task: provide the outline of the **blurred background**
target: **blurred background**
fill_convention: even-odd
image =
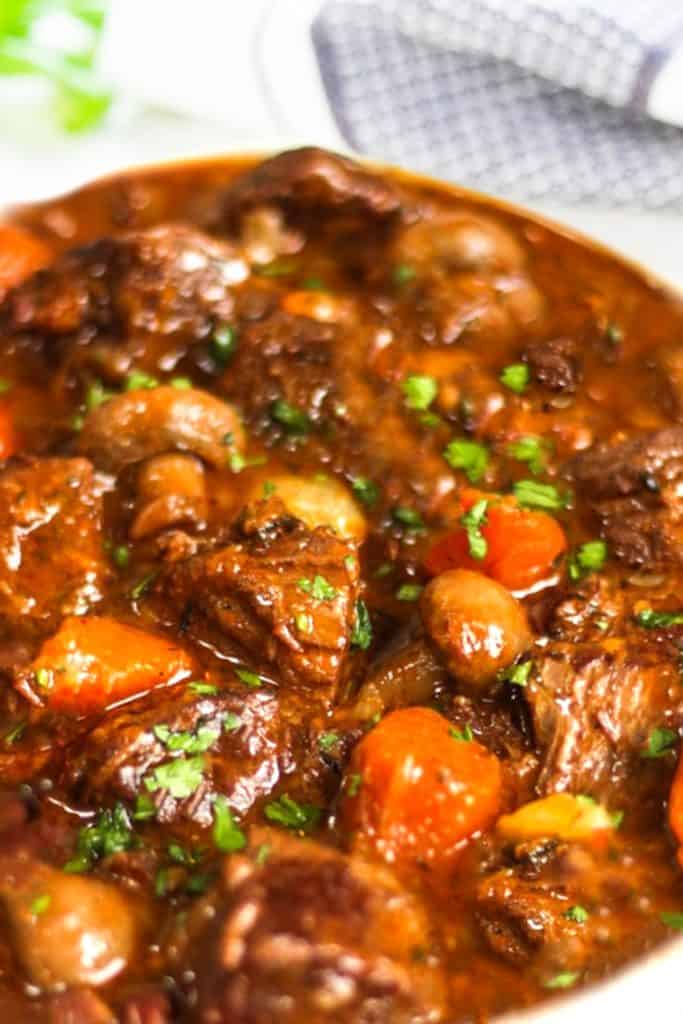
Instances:
[[[0,0],[0,205],[31,200],[65,191],[99,174],[138,163],[241,150],[262,150],[313,142],[395,163],[526,204],[598,237],[683,286],[683,4],[678,0],[407,0],[175,0]]]

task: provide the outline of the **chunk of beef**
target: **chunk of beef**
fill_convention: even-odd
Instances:
[[[102,585],[111,572],[104,556],[101,522],[102,508],[102,490],[95,477],[90,462],[81,458],[24,459],[8,466],[0,476],[0,635],[4,632],[14,640],[54,629],[63,615],[82,613],[100,600]]]
[[[212,823],[214,795],[224,794],[239,819],[283,782],[298,798],[322,804],[321,790],[328,770],[320,758],[306,720],[313,717],[310,707],[295,695],[280,694],[270,686],[252,689],[234,679],[234,683],[213,693],[198,693],[191,685],[160,689],[137,701],[107,715],[96,728],[69,748],[65,776],[66,785],[89,803],[100,805],[110,799],[134,800],[141,794],[154,798],[157,820],[166,824],[185,818],[206,826]],[[196,788],[185,796],[178,796],[162,787],[155,788],[155,769],[174,760],[201,757],[201,770]]]
[[[254,854],[260,842],[269,848],[268,860],[259,866],[248,856],[235,856],[225,863],[224,880],[209,900],[215,912],[192,956],[198,973],[198,1018],[222,1024],[267,1024],[276,1019],[284,1024],[305,1019],[308,1024],[359,1024],[425,1024],[443,1019],[443,986],[440,971],[424,953],[433,949],[433,938],[423,907],[381,867],[371,866],[315,843],[259,830],[251,837]]]
[[[667,724],[674,728],[683,724],[683,704],[678,669],[654,643],[645,644],[643,639],[610,638],[600,643],[567,644],[559,642],[548,645],[534,660],[535,670],[525,691],[531,709],[536,738],[542,752],[541,769],[537,783],[539,794],[563,791],[603,796],[608,802],[611,795],[622,792],[624,782],[646,748],[648,736],[653,728]]]
[[[190,631],[198,619],[209,619],[221,632],[256,657],[273,665],[279,678],[297,688],[314,691],[323,698],[334,699],[340,687],[354,619],[360,579],[355,545],[347,539],[342,539],[326,528],[308,529],[298,521],[286,516],[274,519],[255,518],[247,521],[237,542],[170,566],[160,578],[159,588],[171,599]]]
[[[553,639],[568,641],[573,643],[602,641],[606,635],[620,635],[631,626],[630,618],[635,601],[643,596],[639,591],[620,588],[615,580],[600,574],[594,573],[577,582],[568,581],[563,588],[554,588],[536,596],[530,618],[538,633],[549,633]]]
[[[320,424],[322,420],[334,420],[336,407],[343,403],[335,358],[336,350],[341,342],[338,326],[275,310],[253,318],[245,317],[243,307],[249,296],[243,295],[238,310],[240,317],[239,346],[219,384],[221,394],[240,404],[250,425],[256,432],[282,435],[286,433],[272,414],[274,402],[283,400],[306,417],[310,424]]]
[[[611,553],[631,566],[652,566],[668,557],[683,561],[683,506],[680,495],[683,476],[683,427],[674,427],[613,444],[600,444],[579,455],[568,464],[567,471],[575,482],[579,495],[590,504],[600,523],[602,534],[609,543]]]
[[[517,967],[531,965],[540,982],[547,982],[559,972],[587,970],[598,958],[603,962],[626,944],[635,946],[648,914],[646,896],[655,899],[659,881],[649,878],[645,867],[634,870],[633,858],[617,844],[610,850],[598,848],[592,849],[545,840],[513,850],[512,866],[502,867],[480,880],[475,893],[475,915],[485,940],[494,953]]]
[[[281,153],[248,171],[231,185],[225,199],[225,214],[230,219],[243,210],[274,203],[294,211],[306,211],[318,215],[340,211],[382,219],[398,215],[401,210],[401,198],[396,186],[384,178],[375,175],[348,158],[314,147],[305,147]]]
[[[572,337],[555,337],[529,346],[523,356],[525,362],[529,365],[533,379],[551,391],[566,392],[574,392],[581,378],[581,367],[578,344]]]
[[[0,320],[11,330],[50,336],[73,335],[82,331],[92,334],[98,332],[128,338],[137,333],[179,337],[190,340],[203,339],[216,321],[229,318],[233,308],[230,286],[245,280],[249,269],[232,248],[186,226],[167,225],[141,232],[106,238],[66,253],[53,264],[35,274],[11,293],[0,311]]]

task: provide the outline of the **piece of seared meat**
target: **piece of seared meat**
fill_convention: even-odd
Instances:
[[[554,337],[528,346],[523,356],[531,371],[532,379],[551,391],[573,393],[581,379],[581,366],[579,346],[573,337]]]
[[[669,873],[668,867],[664,868],[660,880],[638,870],[640,889],[634,889],[631,874],[633,867],[626,842],[614,839],[610,845],[589,846],[561,843],[550,838],[524,843],[505,851],[503,865],[481,879],[475,890],[475,915],[485,941],[492,951],[517,968],[530,967],[542,985],[551,982],[558,972],[580,972],[591,967],[597,956],[609,962],[627,947],[635,954],[642,945],[642,923],[647,920],[650,903],[658,900]]]
[[[249,270],[228,243],[215,241],[194,228],[181,225],[165,225],[157,228],[103,239],[65,253],[55,263],[38,272],[10,293],[0,311],[0,324],[7,332],[20,332],[45,338],[78,337],[82,342],[96,336],[127,339],[138,334],[177,338],[183,341],[203,340],[216,322],[227,320],[234,309],[230,286],[245,280]]]
[[[324,210],[326,222],[336,211],[343,216],[356,215],[380,220],[397,216],[402,211],[402,202],[399,190],[390,182],[368,171],[350,159],[315,147],[305,147],[282,153],[248,171],[232,184],[225,197],[224,214],[229,221],[242,211],[256,207],[273,204],[284,207],[288,212],[314,214],[321,223],[320,211]]]
[[[55,628],[64,615],[82,613],[100,601],[102,587],[112,574],[104,553],[102,527],[102,487],[95,476],[91,463],[84,458],[19,458],[0,472],[0,636],[27,637],[44,634]]]
[[[608,798],[622,790],[630,771],[640,764],[651,730],[658,727],[678,728],[683,722],[683,703],[678,666],[657,643],[647,643],[631,638],[611,638],[599,643],[551,643],[534,656],[534,668],[524,692],[531,711],[536,740],[541,752],[541,768],[537,783],[538,792],[542,794],[564,791]]]
[[[324,701],[336,698],[341,687],[356,613],[356,602],[359,591],[359,569],[356,545],[327,528],[307,529],[300,521],[278,513],[279,502],[273,498],[274,517],[265,514],[247,519],[233,542],[172,565],[161,576],[157,588],[173,604],[184,627],[191,634],[207,620],[220,634],[241,645],[254,658],[271,665],[278,678],[294,689],[313,692]]]
[[[443,991],[439,973],[425,953],[434,949],[434,938],[421,904],[385,870],[310,841],[294,839],[263,829],[252,832],[250,854],[234,856],[225,862],[222,881],[207,899],[206,925],[192,953],[198,989],[196,1020],[218,1024],[264,1024],[305,1020],[310,1024],[425,1024],[443,1020]],[[253,863],[259,851],[266,849],[265,863]]]
[[[101,723],[69,747],[64,781],[70,791],[89,804],[100,805],[119,800],[134,801],[142,795],[154,801],[154,817],[164,825],[185,819],[206,826],[212,823],[215,795],[223,795],[239,819],[281,786],[304,801],[322,805],[325,783],[330,781],[330,767],[321,759],[310,721],[314,715],[308,702],[266,684],[252,689],[235,675],[226,685],[197,687],[192,684],[159,689],[104,717]],[[186,794],[162,785],[169,765],[178,760],[189,761],[191,766]]]
[[[578,495],[590,506],[600,525],[601,534],[608,542],[611,554],[631,566],[652,568],[667,558],[683,561],[683,503],[681,499],[681,484],[683,480],[683,427],[677,426],[613,444],[599,444],[574,458],[566,468],[576,487]]]

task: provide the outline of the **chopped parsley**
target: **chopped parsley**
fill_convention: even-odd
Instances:
[[[358,773],[351,773],[347,778],[345,787],[347,796],[353,798],[357,795],[360,790],[362,783],[362,776]]]
[[[380,490],[377,484],[368,478],[360,476],[355,478],[352,482],[352,490],[355,496],[364,504],[369,507],[375,504],[380,494]]]
[[[24,733],[28,725],[27,721],[23,720],[15,724],[4,736],[4,744],[7,746],[11,746],[20,740]]]
[[[679,912],[662,912],[660,915],[660,919],[662,923],[669,927],[679,931],[683,931],[683,913]]]
[[[213,696],[217,695],[219,691],[218,687],[212,684],[201,681],[192,681],[187,684],[187,689],[190,691],[199,695],[208,696]]]
[[[574,905],[564,912],[563,917],[576,923],[583,924],[589,919],[589,913],[582,905]]]
[[[111,552],[111,559],[116,567],[123,570],[128,566],[130,559],[130,549],[125,545],[118,545],[113,548]]]
[[[607,546],[604,540],[593,540],[585,543],[580,546],[570,555],[568,563],[568,574],[571,580],[577,581],[592,572],[602,570],[607,557]]]
[[[273,496],[276,492],[277,488],[275,484],[270,480],[266,480],[263,484],[262,492],[264,498],[269,498]]]
[[[480,499],[461,517],[460,523],[465,528],[470,556],[477,560],[483,560],[487,554],[488,548],[487,542],[481,531],[482,526],[486,525],[487,519],[487,511],[489,503],[487,499]]]
[[[298,632],[303,634],[310,635],[313,631],[313,623],[312,618],[308,613],[300,612],[295,615],[295,624]]]
[[[413,602],[418,600],[424,588],[421,584],[411,583],[405,583],[400,586],[396,592],[396,599],[402,602]]]
[[[522,394],[526,389],[530,380],[530,371],[527,365],[523,363],[516,363],[505,366],[501,372],[500,377],[501,383],[510,390],[517,394]]]
[[[373,574],[374,577],[380,579],[385,577],[391,574],[394,568],[393,564],[386,562],[379,565]]]
[[[395,506],[391,512],[393,520],[410,532],[421,532],[424,528],[424,523],[420,514],[417,510],[407,506]]]
[[[134,370],[126,376],[124,384],[124,391],[128,392],[138,390],[146,390],[153,389],[159,386],[158,379],[140,370]]]
[[[641,754],[642,758],[652,759],[656,759],[664,756],[674,748],[678,739],[678,734],[669,728],[653,728],[648,738],[647,748]]]
[[[167,791],[172,798],[179,800],[185,799],[193,794],[203,782],[205,763],[205,758],[201,754],[196,756],[179,758],[158,766],[144,781],[148,792],[154,792],[161,790]]]
[[[87,388],[85,395],[85,407],[88,412],[92,411],[112,398],[114,394],[112,391],[105,389],[103,384],[99,381],[96,381]]]
[[[449,728],[449,736],[453,739],[460,742],[470,742],[474,739],[474,735],[470,725],[466,724],[462,729],[457,729],[454,727]]]
[[[153,732],[156,738],[170,751],[179,751],[190,754],[197,754],[206,752],[219,737],[220,733],[218,729],[200,725],[195,732],[184,731],[172,732],[166,724],[161,724],[153,727]]]
[[[254,689],[260,687],[262,684],[262,679],[258,674],[246,668],[236,667],[234,671],[239,680],[249,687]]]
[[[403,263],[395,265],[392,271],[392,279],[395,284],[401,285],[412,281],[416,276],[416,269],[409,264]]]
[[[148,794],[142,793],[137,795],[135,804],[132,816],[134,820],[139,821],[149,820],[155,816],[156,812],[156,806],[152,798]]]
[[[317,825],[321,816],[321,809],[311,804],[301,804],[285,793],[280,798],[267,804],[264,809],[264,815],[269,821],[287,828],[304,832],[312,831]]]
[[[234,354],[237,346],[237,335],[235,329],[226,323],[216,328],[211,339],[210,346],[211,355],[219,365],[225,365]]]
[[[255,860],[257,865],[262,866],[266,863],[270,855],[271,847],[267,842],[260,844],[256,853]]]
[[[117,803],[114,808],[103,811],[95,822],[80,829],[77,838],[75,855],[64,866],[64,870],[70,873],[77,873],[89,870],[97,860],[129,849],[134,846],[136,841],[126,809],[121,803]]]
[[[233,712],[229,711],[225,713],[223,720],[223,727],[227,732],[231,732],[235,731],[242,726],[243,722],[241,718]]]
[[[298,589],[311,596],[315,601],[333,601],[338,595],[338,591],[322,576],[317,574],[313,580],[306,578],[300,578],[297,582]]]
[[[32,901],[30,905],[30,913],[35,916],[40,916],[47,911],[52,901],[52,897],[49,894],[45,893],[36,896]]]
[[[167,852],[169,857],[172,862],[186,866],[192,866],[197,864],[201,861],[202,855],[202,850],[188,850],[180,844],[176,842],[170,842],[167,848]]]
[[[545,988],[549,990],[556,990],[569,988],[574,985],[580,976],[580,972],[574,972],[569,971],[562,972],[549,979],[543,983]]]
[[[671,612],[663,611],[659,612],[649,608],[638,612],[635,618],[637,623],[642,627],[648,629],[652,629],[665,628],[676,625],[683,625],[683,611]]]
[[[487,448],[481,443],[465,439],[455,439],[449,443],[443,452],[443,456],[451,468],[462,470],[471,483],[476,483],[484,476],[489,460],[489,454]]]
[[[131,590],[131,598],[136,601],[143,597],[157,577],[160,570],[156,569],[143,576]]]
[[[365,651],[371,646],[373,633],[371,621],[367,607],[364,601],[358,600],[355,607],[355,616],[351,639],[351,645]]]
[[[6,394],[11,390],[13,386],[11,382],[5,378],[0,378],[0,395]]]
[[[246,845],[246,837],[235,821],[230,807],[226,798],[219,794],[215,799],[213,805],[214,820],[212,833],[214,842],[217,849],[224,853],[231,853],[243,849]]]
[[[545,439],[531,435],[527,435],[508,445],[505,453],[516,460],[527,464],[532,474],[537,475],[545,471],[548,452],[550,445]]]
[[[307,434],[310,430],[312,425],[310,419],[306,413],[287,402],[283,399],[278,399],[271,404],[270,411],[271,418],[277,423],[284,428],[287,433],[293,436],[302,436]]]
[[[35,670],[34,677],[37,686],[42,689],[50,689],[53,685],[53,678],[51,670],[44,667],[42,667]]]
[[[526,686],[530,677],[533,665],[532,660],[527,660],[510,667],[502,672],[500,678],[505,681],[518,686]]]
[[[569,498],[567,494],[562,495],[554,485],[541,483],[534,480],[520,480],[515,483],[513,487],[514,494],[518,502],[522,507],[533,508],[555,511],[567,508],[569,503]]]
[[[324,752],[328,752],[339,743],[340,737],[338,733],[332,731],[321,734],[318,738],[318,747]]]
[[[358,568],[358,563],[355,557],[351,555],[347,555],[344,559],[344,565],[349,573],[354,573]]]
[[[178,390],[190,390],[193,386],[191,379],[186,377],[175,377],[170,379],[169,384],[172,387]]]
[[[427,375],[410,375],[402,381],[401,388],[405,397],[405,404],[409,409],[417,411],[426,411],[437,396],[438,390],[438,385],[435,378]]]

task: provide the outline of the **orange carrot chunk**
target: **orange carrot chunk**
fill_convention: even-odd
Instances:
[[[679,759],[677,770],[671,788],[669,802],[669,821],[670,827],[679,845],[678,858],[681,867],[683,867],[683,754]]]
[[[0,459],[7,459],[17,451],[20,446],[18,435],[15,426],[11,411],[4,402],[0,399]]]
[[[487,500],[484,519],[478,531],[484,542],[478,550],[479,558],[473,555],[473,548],[465,526],[460,526],[437,541],[429,551],[425,560],[425,567],[433,576],[454,568],[466,568],[481,572],[512,590],[524,590],[547,577],[552,571],[557,558],[567,550],[567,540],[561,525],[546,512],[521,508],[514,498],[467,490],[460,496],[464,515],[482,500]]]
[[[368,843],[388,861],[424,861],[437,865],[450,863],[470,837],[491,825],[499,813],[502,782],[501,767],[498,759],[467,734],[454,729],[445,718],[429,708],[415,707],[395,711],[383,719],[355,748],[343,786],[342,821],[354,833],[354,845]]]
[[[0,297],[6,291],[15,286],[35,271],[47,265],[53,259],[49,247],[27,231],[19,228],[7,225],[0,225]]]
[[[35,704],[47,704],[51,709],[74,714],[92,713],[164,683],[172,682],[192,672],[193,662],[183,649],[167,639],[121,623],[111,618],[88,616],[65,618],[57,633],[44,643],[35,661],[18,679],[18,689]]]

